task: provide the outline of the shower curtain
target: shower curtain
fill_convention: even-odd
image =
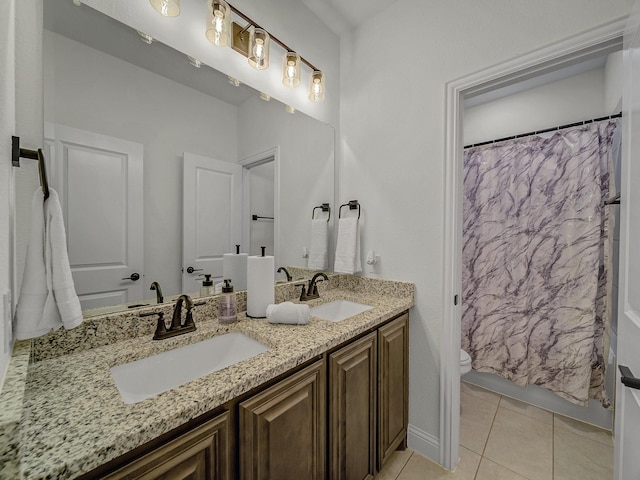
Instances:
[[[608,409],[610,403],[604,388],[610,317],[610,276],[612,219],[608,213],[614,207],[602,206],[614,191],[612,169],[612,143],[616,121],[605,121],[559,131],[548,138],[533,136],[465,149],[464,159],[462,348],[471,355],[473,370],[498,374],[520,385],[539,385],[576,404],[587,405],[589,398],[597,399]]]

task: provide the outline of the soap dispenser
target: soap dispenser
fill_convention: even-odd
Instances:
[[[199,276],[204,276],[205,278],[202,283],[202,285],[200,289],[200,297],[214,295],[215,293],[215,289],[213,283],[211,279],[212,274],[204,274]]]
[[[218,319],[220,323],[228,324],[237,321],[236,297],[234,292],[234,288],[230,279],[225,279],[221,294],[219,300],[219,314]]]

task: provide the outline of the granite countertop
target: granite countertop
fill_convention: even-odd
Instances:
[[[34,342],[21,342],[16,344],[0,399],[0,479],[67,479],[76,477],[199,416],[401,313],[413,306],[413,284],[339,275],[332,282],[332,287],[321,292],[321,298],[308,302],[311,306],[339,299],[348,299],[375,307],[337,324],[313,317],[307,325],[270,324],[264,319],[251,319],[240,313],[236,324],[220,325],[208,308],[202,308],[205,314],[194,313],[198,331],[162,341],[153,341],[149,334],[89,348],[38,356],[34,354]],[[110,373],[109,368],[231,331],[241,332],[269,347],[269,351],[135,404],[124,404]]]

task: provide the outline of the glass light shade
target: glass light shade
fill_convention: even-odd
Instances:
[[[180,15],[180,0],[149,0],[150,3],[156,11],[164,16],[170,17],[174,17]]]
[[[287,52],[284,57],[283,62],[283,77],[282,81],[284,85],[292,88],[297,87],[300,83],[300,77],[301,61],[300,57],[297,53],[293,52]]]
[[[229,5],[223,0],[208,0],[206,31],[206,36],[210,42],[217,46],[223,47],[230,44],[231,21],[231,11]]]
[[[311,76],[310,82],[309,93],[309,99],[314,102],[319,102],[324,100],[325,96],[325,79],[324,74],[320,71],[314,71]]]
[[[285,111],[290,114],[295,114],[296,112],[295,108],[289,105],[285,105]]]
[[[259,28],[255,28],[250,31],[248,63],[254,68],[260,70],[267,69],[269,65],[269,54],[270,38],[268,32]]]

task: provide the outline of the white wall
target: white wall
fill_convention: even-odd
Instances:
[[[43,143],[42,108],[42,29],[42,4],[40,0],[24,1],[9,0],[3,4],[3,14],[0,20],[0,119],[0,294],[10,291],[15,305],[17,289],[13,283],[13,273],[16,267],[13,236],[14,232],[13,220],[14,202],[13,196],[14,182],[23,177],[34,186],[29,190],[32,193],[37,185],[37,170],[31,160],[23,160],[21,169],[12,168],[10,159],[11,143],[11,135],[20,136],[22,148],[39,148]],[[4,303],[0,301],[0,385],[2,385],[9,360],[9,351],[5,350],[5,330],[11,322],[12,310],[4,308]],[[26,198],[19,197],[15,199],[21,208],[29,208],[31,194]],[[36,175],[35,181],[31,175]]]
[[[537,130],[541,130],[584,120],[601,117],[609,114],[605,105],[606,86],[604,68],[599,68],[571,77],[470,108],[464,110],[464,145],[473,144]]]
[[[238,155],[241,160],[266,151],[276,146],[280,146],[279,195],[279,213],[277,225],[279,232],[279,255],[276,259],[278,266],[297,266],[306,267],[306,260],[301,257],[302,247],[310,247],[311,215],[313,207],[330,202],[333,213],[332,220],[338,209],[334,204],[334,128],[298,112],[293,115],[286,113],[282,104],[278,102],[263,102],[258,97],[249,99],[239,107],[238,121],[244,136],[238,146]]]
[[[187,152],[234,163],[237,158],[237,108],[233,106],[168,79],[49,31],[45,31],[45,84],[46,92],[45,119],[48,121],[142,143],[144,148],[144,244],[145,288],[153,281],[159,281],[166,296],[181,293],[182,243],[182,152]]]
[[[614,0],[606,2],[542,0],[534,4],[525,1],[497,0],[430,2],[419,0],[400,0],[341,40],[340,165],[339,200],[357,198],[362,204],[366,221],[362,226],[362,252],[373,249],[381,255],[380,275],[386,278],[408,280],[416,283],[415,308],[411,311],[410,332],[410,446],[439,461],[440,411],[439,377],[443,310],[443,270],[451,267],[443,264],[443,246],[445,87],[447,82],[514,57],[628,13],[632,0]],[[383,33],[385,42],[377,41]]]

